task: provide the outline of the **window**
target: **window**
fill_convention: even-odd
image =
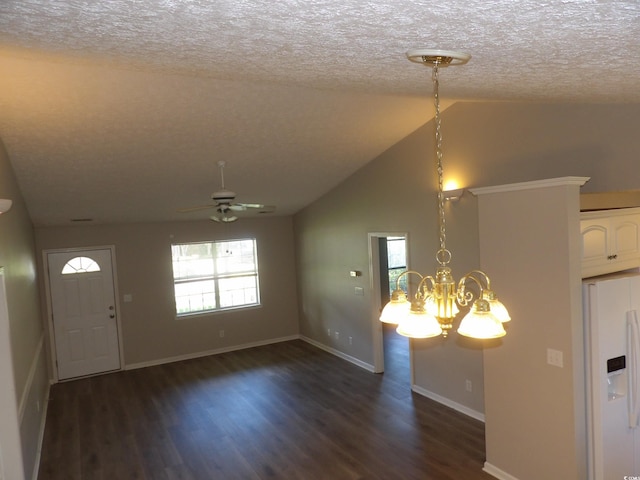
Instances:
[[[68,261],[63,268],[61,273],[64,275],[71,274],[83,273],[100,271],[100,267],[93,259],[86,257],[75,257]]]
[[[387,237],[388,267],[389,284],[390,294],[396,287],[397,279],[406,269],[406,242],[405,237]],[[405,275],[400,281],[400,288],[407,292],[407,278]]]
[[[259,292],[258,271],[255,239],[243,239],[224,241],[199,243],[179,244],[172,245],[172,256],[176,309],[177,315],[184,315],[233,308],[259,305]]]

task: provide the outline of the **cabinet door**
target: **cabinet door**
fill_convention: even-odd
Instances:
[[[628,260],[638,258],[640,254],[640,215],[624,215],[626,216],[612,217],[610,223],[612,238],[611,250],[610,254],[614,256],[613,260],[616,262],[624,262]]]
[[[593,220],[583,220],[581,223],[582,249],[582,255],[583,267],[586,265],[599,264],[606,262],[610,252],[609,237],[609,230],[608,219],[595,219]]]
[[[640,213],[625,214],[616,213],[605,216],[599,216],[595,218],[583,218],[580,223],[582,242],[582,274],[583,278],[636,268],[640,266]]]

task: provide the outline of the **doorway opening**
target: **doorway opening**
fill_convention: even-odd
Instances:
[[[395,325],[386,324],[379,321],[379,316],[383,307],[389,300],[391,293],[396,287],[398,276],[408,268],[407,233],[370,233],[369,237],[370,249],[370,265],[373,297],[372,314],[372,319],[374,331],[374,370],[379,373],[385,372],[385,376],[391,377],[399,382],[413,384],[413,375],[410,343],[409,339],[397,334]],[[406,290],[406,276],[400,279],[400,286]]]

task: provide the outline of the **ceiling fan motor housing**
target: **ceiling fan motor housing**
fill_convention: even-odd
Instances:
[[[218,203],[226,204],[230,203],[234,200],[236,196],[235,192],[227,190],[219,190],[221,191],[214,192],[211,196],[212,200]]]

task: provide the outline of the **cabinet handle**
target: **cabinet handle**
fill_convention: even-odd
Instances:
[[[612,254],[614,255],[610,255],[606,258],[608,258],[608,260],[615,260],[617,258],[617,254]]]

